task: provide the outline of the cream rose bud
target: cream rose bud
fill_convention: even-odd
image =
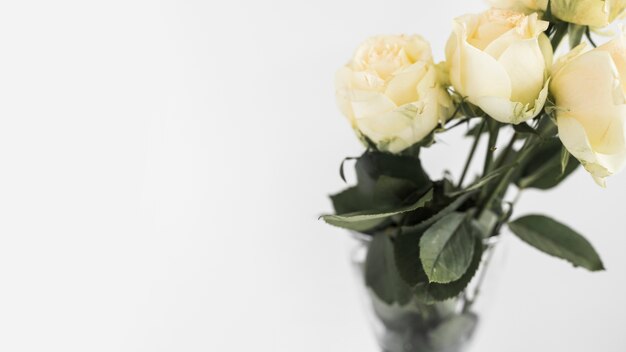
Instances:
[[[528,13],[538,11],[545,11],[547,7],[548,0],[488,0],[491,5],[495,8],[512,10],[520,12],[526,12]]]
[[[626,132],[625,127],[626,111],[626,39],[622,33],[619,37],[596,49],[590,51],[584,43],[559,60],[556,65],[550,89],[557,106],[557,121],[559,137],[569,152],[579,160],[584,167],[601,186],[605,186],[605,178],[622,169],[626,161]]]
[[[537,116],[544,106],[548,92],[548,80],[553,54],[549,40],[543,32],[547,29],[548,23],[537,19],[537,14],[526,15],[506,10],[493,9],[481,14],[463,16],[455,19],[453,32],[446,47],[446,60],[450,74],[450,80],[456,91],[499,122],[517,124]]]
[[[556,17],[564,21],[577,24],[598,27],[602,27],[606,26],[612,22],[626,10],[626,0],[551,0],[551,6],[552,14]],[[546,11],[549,0],[490,0],[491,4],[497,8],[509,9],[528,12],[539,11]]]
[[[451,112],[452,102],[447,92],[439,81],[438,74],[433,61],[429,44],[420,36],[406,36],[379,36],[369,39],[358,48],[353,59],[336,73],[336,94],[339,107],[359,136],[366,137],[377,145],[378,149],[397,153],[420,141],[436,128],[438,124],[443,123]]]
[[[603,27],[608,25],[621,15],[626,7],[626,1],[622,0],[552,0],[551,6],[554,16],[564,21],[577,24],[598,27]]]

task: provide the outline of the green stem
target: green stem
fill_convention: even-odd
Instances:
[[[496,165],[496,168],[502,167],[505,164],[510,153],[513,149],[513,146],[518,137],[518,133],[514,133],[505,149],[504,149],[502,153],[498,158]]]
[[[537,121],[537,127],[538,135],[532,135],[527,138],[523,146],[517,155],[516,160],[513,162],[517,164],[507,171],[487,200],[480,209],[479,216],[486,210],[491,209],[493,205],[500,197],[504,197],[509,185],[511,182],[517,168],[523,165],[528,157],[532,155],[533,150],[540,144],[540,140],[546,138],[551,138],[556,132],[557,127],[546,114]]]
[[[497,142],[498,137],[500,128],[497,121],[493,120],[489,120],[489,139],[488,143],[487,148],[483,172],[483,176],[487,175],[492,169],[493,159],[495,150],[495,146]]]
[[[518,134],[514,133],[509,142],[505,148],[496,160],[495,168],[499,168],[504,166],[508,161],[508,156],[514,149],[513,147],[516,140],[517,140]],[[483,189],[479,197],[479,203],[490,195],[490,191],[495,189],[494,186],[487,185]],[[479,217],[482,212],[482,210],[477,213]]]
[[[468,171],[470,165],[472,161],[480,139],[482,134],[482,132],[486,123],[486,120],[483,120],[480,124],[472,146],[467,159],[458,184],[458,188],[461,188]]]
[[[516,169],[526,161],[526,159],[537,145],[534,141],[538,138],[534,135],[529,137],[526,141],[519,154],[515,161],[517,165],[508,170],[497,185],[496,187],[484,203],[479,214],[486,210],[491,209],[493,205],[499,198],[499,197],[503,197],[509,186],[515,173]]]

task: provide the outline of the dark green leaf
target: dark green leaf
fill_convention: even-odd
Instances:
[[[408,180],[413,182],[419,187],[426,189],[431,187],[430,179],[423,169],[420,160],[414,157],[377,152],[367,152],[359,158],[356,164],[357,176],[360,185],[363,184],[372,188],[376,181],[381,175]]]
[[[582,236],[570,228],[550,218],[539,215],[529,215],[516,220],[508,224],[512,232],[518,237],[527,243],[548,254],[554,256],[564,259],[570,262],[575,266],[580,266],[592,271],[604,270],[603,264],[598,254],[589,242]]]
[[[482,260],[483,249],[482,240],[475,238],[474,241],[474,252],[472,261],[466,272],[461,279],[448,284],[428,283],[426,279],[423,280],[413,287],[413,291],[416,297],[424,303],[431,304],[439,301],[443,301],[458,296],[468,285],[478,270],[479,267]],[[419,269],[423,271],[421,275],[426,276],[421,267]]]
[[[388,304],[396,303],[403,305],[410,301],[412,294],[409,286],[401,278],[395,265],[394,252],[394,247],[390,238],[383,234],[376,234],[369,247],[366,259],[365,268],[365,282],[382,301]]]
[[[396,263],[401,276],[409,285],[414,285],[420,282],[427,282],[428,278],[424,272],[420,259],[420,239],[424,232],[433,224],[445,216],[452,213],[461,207],[472,195],[472,193],[467,193],[456,198],[433,214],[425,220],[415,225],[401,227],[401,230],[395,241],[395,253]]]
[[[362,211],[339,215],[325,215],[321,217],[328,223],[335,226],[357,231],[364,231],[376,226],[389,217],[399,214],[412,211],[426,205],[432,198],[432,190],[430,190],[418,200],[412,204],[393,209],[382,210],[378,211]]]
[[[572,24],[570,24],[568,28],[569,44],[571,49],[575,48],[577,46],[581,43],[582,39],[583,36],[587,27],[582,25]]]
[[[471,196],[471,195],[477,191],[473,191],[461,195],[448,204],[439,211],[430,217],[423,221],[415,225],[410,226],[406,226],[402,228],[402,233],[409,233],[416,232],[421,233],[445,216],[455,211],[465,203]]]
[[[425,231],[424,235],[420,238],[420,258],[425,272],[430,282],[443,283],[449,283],[457,280],[461,278],[467,270],[471,262],[474,250],[473,242],[474,238],[468,217],[463,213],[454,212],[442,218]]]
[[[455,197],[453,196],[449,196],[458,190],[454,183],[451,179],[451,176],[448,170],[447,171],[446,169],[444,178],[440,181],[441,187],[443,190],[444,195],[448,196],[449,197]]]
[[[426,146],[420,145],[419,143],[411,146],[400,152],[400,155],[415,158],[415,159],[419,158],[421,152],[421,148]],[[433,136],[433,140],[434,142],[434,138]]]
[[[552,0],[548,0],[546,10],[543,16],[543,19],[547,21],[554,22],[560,22],[552,13],[552,9],[551,4]],[[553,29],[547,32],[549,32],[549,34],[552,34],[553,30]]]
[[[537,129],[540,135],[541,139],[545,140],[549,140],[553,137],[556,137],[558,131],[558,127],[556,121],[556,119],[549,116],[546,116],[539,119]],[[551,105],[550,101],[545,105]]]
[[[372,209],[373,205],[371,196],[362,194],[356,186],[347,189],[337,194],[330,196],[336,214],[343,214],[350,213]]]
[[[415,194],[417,187],[413,182],[408,180],[382,175],[378,179],[372,193],[373,201],[377,209],[382,209],[396,207],[399,205],[404,204],[407,199],[411,194]]]
[[[378,152],[365,152],[357,161],[355,166],[357,175],[358,182],[357,186],[361,194],[371,197],[371,202],[373,206],[368,208],[376,211],[399,206],[404,204],[410,194],[422,194],[432,187],[432,183],[427,175],[422,168],[419,159],[407,156],[389,154]]]
[[[406,283],[413,286],[421,282],[427,281],[420,259],[420,239],[423,234],[423,231],[413,231],[411,232],[402,234],[397,237],[395,243],[395,254],[396,266],[400,275]]]
[[[518,133],[523,134],[529,134],[538,135],[538,132],[527,124],[527,123],[524,122],[516,125],[513,125],[514,130]]]

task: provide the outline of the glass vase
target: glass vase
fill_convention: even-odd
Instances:
[[[370,236],[353,234],[356,244],[351,253],[351,260],[363,300],[367,307],[367,314],[382,352],[467,352],[472,338],[475,334],[479,323],[484,317],[493,293],[495,280],[504,260],[501,235],[485,240],[485,249],[479,269],[466,289],[455,298],[433,304],[424,304],[415,299],[406,305],[400,306],[396,304],[390,305],[380,300],[365,284],[364,265],[370,241]]]

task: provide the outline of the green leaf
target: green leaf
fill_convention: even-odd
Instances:
[[[373,205],[371,196],[362,194],[356,186],[355,187],[351,187],[339,193],[330,196],[336,214],[343,214],[350,213],[372,209]]]
[[[420,258],[426,274],[430,282],[443,283],[449,283],[458,280],[464,275],[471,263],[474,250],[473,242],[474,238],[468,217],[463,213],[454,212],[444,217],[431,226],[420,239]]]
[[[373,197],[372,201],[376,209],[387,209],[399,206],[399,205],[406,204],[407,198],[416,192],[417,188],[413,182],[408,180],[382,175],[378,179],[370,196]]]
[[[585,35],[590,44],[595,48],[597,48],[597,45],[593,39],[591,35],[591,31],[589,26],[587,26],[585,31]]]
[[[463,292],[475,275],[479,268],[482,260],[483,248],[482,240],[478,238],[474,238],[474,253],[472,261],[465,274],[458,280],[451,283],[444,284],[434,283],[430,283],[425,279],[413,286],[413,291],[416,298],[425,303],[430,304],[434,303],[438,301],[442,301],[456,297],[462,292]],[[423,271],[421,275],[426,276],[421,267],[419,268]]]
[[[367,211],[362,211],[340,215],[325,215],[321,217],[323,219],[328,223],[335,226],[356,231],[364,231],[372,228],[376,226],[386,219],[392,216],[412,211],[425,206],[432,198],[433,194],[432,189],[412,204],[394,209]]]
[[[548,0],[546,10],[543,16],[543,19],[547,21],[554,22],[560,22],[560,20],[553,16],[552,11],[551,4],[552,0]],[[551,34],[552,34],[552,32],[548,33]]]
[[[399,235],[396,239],[394,252],[396,264],[399,274],[406,283],[413,286],[421,282],[428,281],[420,260],[420,239],[423,234],[423,231],[415,231],[408,233]]]
[[[480,189],[488,184],[500,176],[513,167],[518,165],[514,163],[512,164],[506,165],[499,168],[493,170],[483,177],[479,179],[468,187],[464,189],[448,194],[453,197]]]
[[[388,304],[397,303],[401,305],[407,304],[411,299],[412,293],[409,286],[402,280],[395,265],[394,252],[394,246],[390,238],[383,234],[376,234],[369,247],[366,259],[365,268],[365,282],[382,301]]]
[[[436,213],[430,217],[423,221],[411,226],[406,226],[402,227],[402,233],[410,233],[417,232],[422,233],[431,226],[445,216],[455,211],[465,203],[476,191],[472,191],[459,196],[448,204],[442,208]]]
[[[413,292],[416,298],[422,302],[428,304],[432,304],[439,301],[443,301],[458,296],[466,288],[475,275],[479,267],[482,260],[483,249],[482,240],[478,238],[474,238],[474,252],[471,264],[463,276],[459,280],[445,284],[428,282],[428,278],[421,264],[419,257],[419,239],[422,234],[412,233],[407,235],[399,236],[396,240],[394,253],[396,262],[396,266],[402,279],[413,288]]]
[[[355,166],[359,185],[364,187],[368,190],[372,189],[378,179],[381,175],[412,181],[418,188],[425,190],[431,187],[431,182],[428,176],[423,169],[418,158],[402,155],[397,155],[379,152],[365,152],[357,161]]]
[[[337,194],[330,196],[332,202],[335,210],[335,214],[376,213],[398,208],[410,201],[409,196],[414,194],[416,188],[414,183],[406,180],[393,178],[385,176],[381,176],[376,183],[372,192],[365,192],[357,186],[349,188]],[[378,220],[374,221],[360,223],[358,227],[350,228],[356,231],[365,232],[383,224],[384,220]]]
[[[581,43],[582,39],[583,36],[587,27],[582,25],[570,24],[568,28],[569,44],[571,49],[575,48],[577,46]]]
[[[341,179],[345,182],[347,182],[345,177],[344,166],[345,162],[350,160],[354,160],[358,158],[352,157],[347,157],[343,159],[340,165],[340,169],[339,171]]]
[[[437,186],[441,188],[443,190],[443,194],[446,196],[451,197],[449,196],[458,190],[453,181],[450,179],[452,178],[449,171],[445,169],[445,174],[443,179],[439,181]]]
[[[439,209],[435,209],[434,213],[424,220],[414,225],[408,226],[402,226],[399,234],[396,239],[395,253],[396,263],[401,276],[405,281],[411,285],[415,285],[420,282],[427,282],[428,279],[422,267],[420,259],[420,239],[425,231],[435,223],[445,216],[454,212],[460,207],[472,196],[474,192],[470,192],[458,197]],[[429,209],[423,209],[432,213],[433,209],[430,206]]]
[[[513,125],[513,129],[518,133],[523,134],[527,134],[538,135],[539,133],[534,129],[524,122],[516,125]]]
[[[419,158],[421,151],[422,147],[426,147],[418,143],[409,147],[402,151],[399,155],[404,156],[411,157],[417,159]],[[434,142],[434,137],[433,140]]]
[[[330,197],[335,209],[336,218],[327,215],[328,222],[337,226],[360,232],[372,231],[384,224],[390,216],[386,216],[370,218],[365,218],[358,215],[383,214],[401,210],[408,204],[412,204],[416,201],[416,197],[422,195],[432,187],[432,183],[422,168],[419,159],[411,157],[368,151],[358,158],[355,166],[357,174],[358,184]],[[352,218],[356,214],[356,218],[346,220],[342,217]]]
[[[530,215],[521,218],[509,223],[509,227],[514,234],[521,239],[532,246],[550,255],[567,260],[575,266],[583,267],[591,271],[605,270],[603,264],[598,254],[589,242],[582,236],[570,228],[548,217],[539,215]]]

